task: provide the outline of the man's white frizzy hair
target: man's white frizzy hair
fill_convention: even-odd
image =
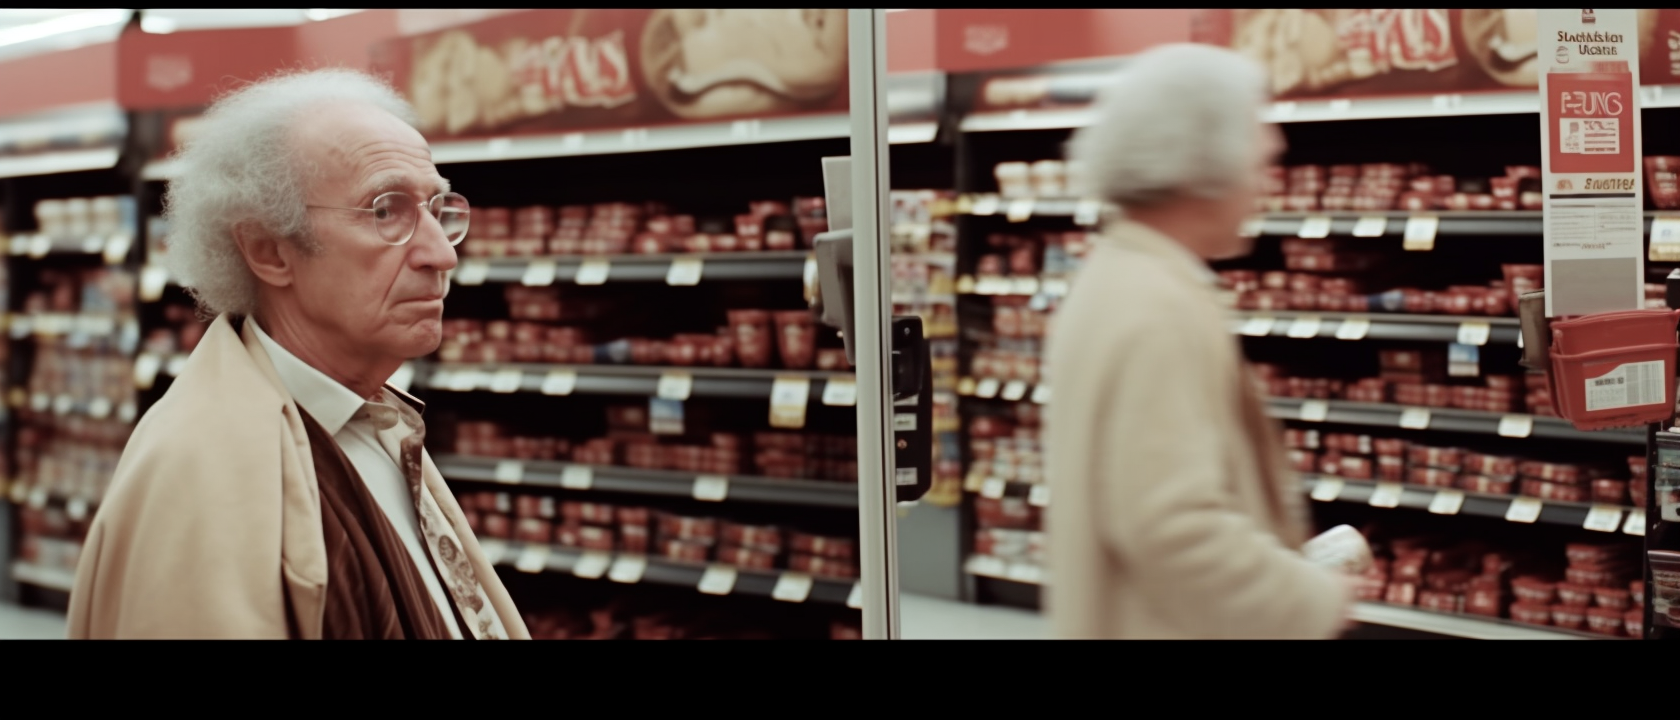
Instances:
[[[196,299],[203,313],[249,315],[255,310],[257,283],[234,241],[234,227],[250,222],[266,231],[312,248],[303,190],[319,170],[302,163],[291,133],[302,113],[355,104],[373,105],[414,126],[418,120],[410,104],[387,84],[370,75],[353,70],[327,69],[282,73],[241,88],[218,99],[205,113],[194,134],[174,156],[179,170],[165,194],[165,216],[169,226],[167,265],[172,274]]]
[[[1151,49],[1132,58],[1097,98],[1095,122],[1076,133],[1068,148],[1068,159],[1081,164],[1085,187],[1074,189],[1125,206],[1145,206],[1183,195],[1218,197],[1230,188],[1230,181],[1249,172],[1258,137],[1255,129],[1267,97],[1264,71],[1257,64],[1236,52],[1201,44],[1170,44]]]

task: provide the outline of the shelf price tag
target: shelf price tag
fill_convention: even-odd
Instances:
[[[1006,212],[1007,219],[1011,222],[1017,223],[1026,221],[1031,217],[1033,210],[1034,202],[1032,198],[1021,198],[1012,201],[1009,206]]]
[[[981,486],[980,492],[981,496],[987,499],[1002,499],[1008,484],[1003,479],[997,478],[987,478]]]
[[[583,260],[578,269],[575,278],[576,284],[588,286],[601,285],[606,282],[610,274],[610,261],[599,259]]]
[[[825,406],[846,407],[855,406],[857,395],[857,388],[855,379],[849,378],[830,378],[825,383],[822,402]]]
[[[1263,216],[1249,217],[1238,230],[1241,237],[1252,238],[1259,236],[1263,228],[1265,220]]]
[[[120,265],[124,263],[132,243],[132,239],[128,234],[121,233],[109,237],[102,246],[104,262],[109,265]]]
[[[964,377],[959,380],[957,391],[959,395],[967,396],[975,394],[976,389],[976,380],[972,377]]]
[[[1321,329],[1322,321],[1318,316],[1303,316],[1295,319],[1286,333],[1288,337],[1296,339],[1306,339],[1315,338]]]
[[[770,422],[772,427],[786,429],[804,428],[810,391],[810,379],[805,377],[777,377],[773,383],[771,394]]]
[[[693,486],[692,495],[696,500],[708,502],[720,502],[725,500],[728,494],[729,484],[727,477],[714,475],[704,475],[696,478]]]
[[[1458,326],[1458,344],[1464,345],[1483,346],[1488,342],[1492,328],[1488,322],[1475,321],[1462,323]]]
[[[481,260],[464,260],[454,272],[453,283],[465,286],[473,286],[482,285],[487,279],[490,268],[488,262]],[[529,267],[526,273],[529,274]]]
[[[772,591],[771,597],[778,601],[796,603],[803,603],[808,599],[814,583],[810,575],[792,572],[784,572],[779,577]]]
[[[1049,486],[1041,483],[1033,486],[1029,493],[1028,500],[1031,505],[1039,507],[1048,507],[1051,493]]]
[[[1543,502],[1537,498],[1525,497],[1517,497],[1512,500],[1505,516],[1506,521],[1529,524],[1534,523],[1539,517],[1543,508]]]
[[[1025,396],[1028,385],[1025,381],[1017,380],[1012,380],[1005,385],[1001,391],[1000,396],[1003,400],[1010,401],[1019,401]]]
[[[553,370],[548,373],[541,388],[542,394],[554,396],[566,396],[571,394],[575,388],[578,374],[572,370]]]
[[[969,492],[978,492],[983,485],[986,479],[983,472],[977,467],[971,469],[965,477],[964,486],[964,491]]]
[[[1510,438],[1528,438],[1532,433],[1534,422],[1533,415],[1507,415],[1501,418],[1498,428],[1498,435]]]
[[[88,410],[87,408],[88,415],[94,419],[104,419],[110,415],[113,409],[111,401],[107,398],[101,396],[93,398],[89,401]]]
[[[677,258],[672,261],[666,277],[667,284],[673,286],[694,286],[699,284],[703,271],[703,260],[699,258]]]
[[[730,594],[733,590],[739,571],[733,567],[725,565],[709,565],[703,574],[697,586],[698,591],[704,594],[721,596]]]
[[[1331,217],[1322,215],[1314,215],[1304,219],[1296,236],[1305,239],[1320,239],[1328,237],[1331,227]]]
[[[164,366],[163,373],[171,377],[178,377],[182,374],[189,359],[189,356],[185,354],[178,354],[170,357]]]
[[[1645,510],[1636,508],[1629,511],[1622,527],[1622,532],[1626,534],[1644,537],[1646,531]]]
[[[1439,225],[1439,217],[1432,215],[1416,215],[1408,218],[1404,233],[1403,248],[1408,251],[1428,251],[1433,249]]]
[[[994,378],[985,378],[978,381],[976,385],[975,392],[975,396],[985,399],[990,399],[996,397],[1000,389],[1001,382]]]
[[[585,491],[592,489],[593,474],[591,466],[569,465],[561,471],[560,485],[563,489]]]
[[[995,214],[1001,202],[999,196],[995,195],[981,195],[974,198],[972,209],[972,214],[978,216],[989,216]]]
[[[457,392],[471,392],[477,389],[484,381],[484,374],[481,370],[456,370],[450,377],[450,390]]]
[[[1345,486],[1345,482],[1338,478],[1321,478],[1316,481],[1310,494],[1311,499],[1321,502],[1333,502],[1337,500]]]
[[[1267,316],[1256,316],[1248,319],[1242,327],[1240,331],[1242,335],[1254,337],[1263,337],[1270,334],[1276,322],[1274,318]]]
[[[517,484],[523,482],[524,468],[522,462],[515,460],[500,460],[496,466],[494,477],[498,483]]]
[[[1398,507],[1403,488],[1401,484],[1384,482],[1377,484],[1369,501],[1369,506],[1381,508],[1393,508]]]
[[[1040,282],[1038,278],[1033,276],[1025,276],[1011,279],[1011,294],[1018,295],[1033,296],[1037,295],[1040,287]]]
[[[1614,506],[1594,504],[1590,509],[1583,523],[1582,527],[1587,530],[1598,532],[1615,533],[1620,528],[1623,519],[1621,509]]]
[[[607,573],[612,563],[610,554],[599,551],[585,551],[573,566],[573,575],[579,578],[590,580],[599,579]]]
[[[137,404],[132,401],[125,401],[118,405],[117,412],[117,420],[124,423],[132,422],[137,417],[138,411]]]
[[[73,497],[67,500],[66,507],[66,513],[70,520],[77,522],[84,520],[87,516],[88,506],[86,500],[80,497]]]
[[[75,400],[73,396],[66,394],[55,396],[53,403],[53,410],[56,415],[64,415],[70,413],[75,404]]]
[[[518,369],[506,369],[497,372],[490,381],[489,389],[493,392],[501,394],[507,394],[517,392],[521,387],[523,375]]]
[[[668,372],[661,375],[658,382],[657,391],[657,397],[669,400],[686,401],[689,397],[692,389],[693,379],[691,374],[684,372]]]
[[[49,492],[45,486],[35,486],[31,490],[28,496],[28,504],[31,509],[39,510],[47,505],[49,498]]]
[[[855,582],[848,596],[846,603],[847,607],[853,609],[862,609],[863,605],[863,595],[861,582]]]
[[[974,276],[970,275],[963,275],[958,279],[955,289],[958,294],[968,294],[975,293],[977,288]]]
[[[515,569],[523,573],[532,574],[542,573],[546,568],[547,561],[550,551],[548,545],[540,543],[531,543],[525,545],[515,562]]]
[[[83,253],[88,254],[99,253],[104,245],[104,240],[98,236],[90,235],[82,240],[81,249]]]
[[[1399,420],[1399,428],[1415,430],[1427,430],[1430,424],[1431,414],[1429,410],[1424,408],[1407,408],[1402,411]]]
[[[1047,278],[1042,281],[1042,291],[1047,295],[1061,297],[1068,295],[1070,287],[1070,283],[1068,279],[1062,278]]]
[[[1429,513],[1444,515],[1457,515],[1462,507],[1465,497],[1462,491],[1447,489],[1437,491],[1428,508]]]
[[[1680,261],[1680,216],[1660,216],[1652,219],[1648,259],[1653,262],[1673,262]]]
[[[404,392],[408,391],[412,383],[415,373],[415,369],[413,364],[404,362],[388,381],[388,384],[397,389]]]
[[[1342,321],[1336,332],[1336,338],[1340,340],[1351,341],[1363,340],[1368,334],[1371,327],[1371,319],[1363,317],[1350,317]]]
[[[530,262],[527,266],[520,283],[525,286],[535,287],[552,285],[557,275],[558,267],[556,261],[545,259],[538,259]]]
[[[139,281],[139,291],[140,299],[144,302],[156,302],[161,298],[169,278],[169,273],[165,267],[148,265],[141,270]]]
[[[507,548],[503,541],[487,538],[481,542],[481,548],[486,557],[486,561],[491,565],[497,565],[501,564],[505,557]]]
[[[1074,222],[1081,226],[1095,226],[1100,222],[1101,204],[1098,200],[1079,200],[1074,213]]]
[[[1365,216],[1358,219],[1352,231],[1352,236],[1360,238],[1374,238],[1384,236],[1387,226],[1387,218],[1383,216]]]
[[[1039,404],[1045,404],[1049,402],[1051,395],[1051,386],[1047,384],[1040,384],[1034,388],[1032,396],[1032,402]]]
[[[645,573],[647,562],[646,557],[641,555],[621,555],[613,563],[607,577],[613,582],[625,584],[632,584],[639,583]]]
[[[52,245],[52,240],[49,236],[43,235],[36,235],[31,240],[28,250],[28,257],[35,259],[39,259],[44,257],[51,251]]]
[[[1328,416],[1329,406],[1327,401],[1321,400],[1306,400],[1301,403],[1299,419],[1306,422],[1325,422]]]
[[[141,353],[136,358],[134,364],[134,378],[136,387],[141,390],[147,390],[153,387],[162,363],[160,356],[150,353]]]
[[[9,498],[15,504],[24,504],[28,498],[29,490],[28,485],[20,481],[14,481],[11,485],[9,491]]]

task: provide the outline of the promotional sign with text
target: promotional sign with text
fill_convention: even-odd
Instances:
[[[1641,308],[1644,296],[1642,155],[1638,87],[1639,55],[1637,10],[1540,9],[1537,30],[1543,71],[1539,74],[1543,160],[1545,286],[1548,318]]]

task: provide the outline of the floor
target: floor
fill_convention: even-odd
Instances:
[[[924,640],[996,639],[1007,640],[1043,639],[1047,637],[1046,622],[1035,613],[1007,608],[979,606],[915,595],[906,595],[901,600],[901,628],[905,639]],[[0,603],[0,640],[30,640],[63,639],[65,631],[63,615],[55,612],[31,609]]]

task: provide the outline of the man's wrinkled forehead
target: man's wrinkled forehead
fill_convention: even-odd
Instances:
[[[429,146],[416,130],[382,108],[362,103],[336,103],[313,109],[299,128],[298,139],[320,175],[337,176],[320,178],[361,194],[397,191],[431,194],[449,191],[449,182],[440,176],[432,162]]]

